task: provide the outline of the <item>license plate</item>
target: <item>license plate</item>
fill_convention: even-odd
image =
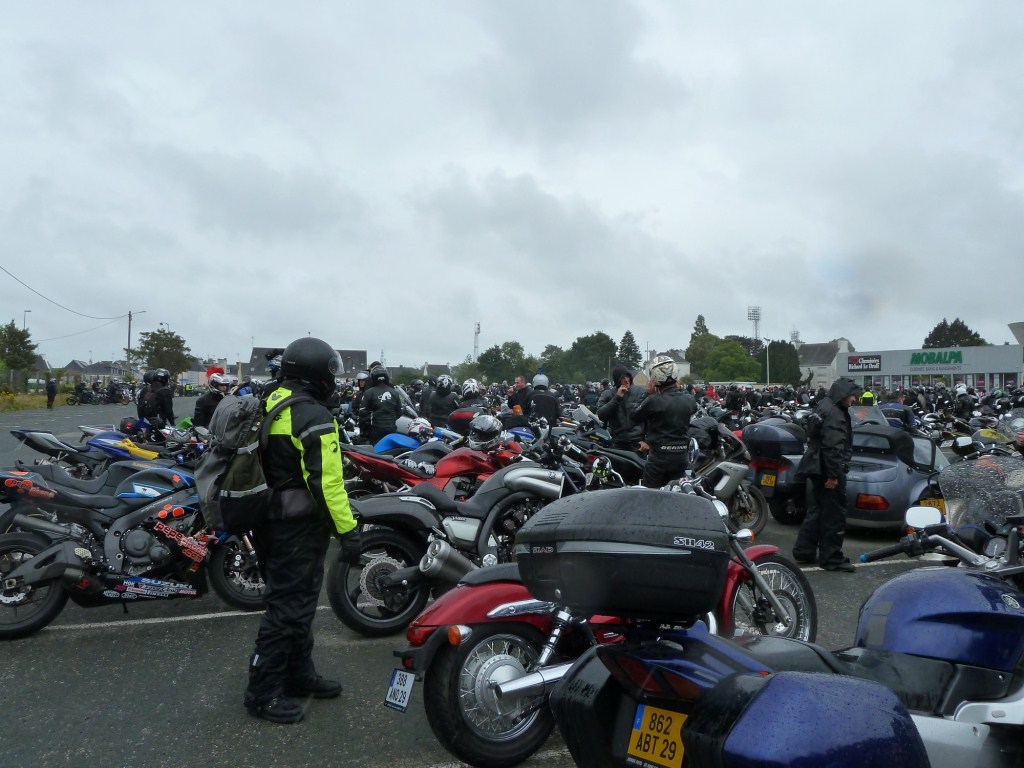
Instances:
[[[683,759],[682,728],[687,716],[683,714],[640,704],[637,709],[627,750],[627,763],[644,768],[651,766],[661,766],[665,768],[680,768]]]
[[[924,506],[936,507],[945,513],[945,505],[943,499],[923,499],[918,501],[918,504]]]
[[[777,476],[773,473],[764,473],[761,477],[760,481],[760,485],[770,487],[774,487],[776,484]]]
[[[385,698],[385,705],[400,712],[405,712],[408,707],[415,682],[415,674],[399,669],[395,669],[392,674],[390,685]]]

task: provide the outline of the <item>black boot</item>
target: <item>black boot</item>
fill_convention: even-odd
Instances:
[[[275,723],[290,724],[302,721],[304,714],[302,707],[290,699],[283,697],[277,697],[261,704],[246,704],[247,708],[252,715]]]

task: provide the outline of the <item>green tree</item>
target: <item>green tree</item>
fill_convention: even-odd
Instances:
[[[394,373],[391,378],[392,384],[404,386],[409,384],[415,379],[422,378],[421,370],[404,366],[400,366]]]
[[[618,346],[616,357],[618,362],[635,371],[639,368],[643,358],[639,347],[631,331],[626,330]]]
[[[611,364],[615,358],[617,347],[613,339],[604,332],[598,331],[587,336],[578,337],[566,353],[566,369],[564,377],[570,381],[577,383],[589,380],[598,380],[609,375]]]
[[[130,351],[132,362],[148,369],[159,368],[166,368],[174,376],[181,372],[188,370],[193,364],[193,360],[190,349],[185,345],[185,340],[177,334],[167,329],[161,328],[153,332],[144,332],[140,334],[138,346]]]
[[[511,382],[515,376],[522,375],[529,381],[536,369],[528,369],[526,357],[524,349],[519,342],[508,341],[500,345],[492,346],[479,355],[477,362],[482,376],[486,376],[488,381],[499,381],[506,380]]]
[[[761,374],[761,366],[757,359],[751,357],[743,346],[735,341],[723,341],[714,346],[708,354],[704,376],[706,381],[757,381]]]
[[[31,341],[31,332],[18,328],[13,318],[7,325],[0,327],[0,368],[5,368],[6,372],[0,380],[13,388],[22,388],[33,369],[36,358],[36,344]],[[19,376],[15,377],[15,372],[19,372]]]
[[[463,362],[453,367],[453,375],[458,381],[462,382],[469,378],[473,378],[483,382],[487,381],[486,375],[478,362],[473,360],[471,355],[467,355]],[[417,375],[412,378],[423,378]]]
[[[974,346],[983,346],[989,344],[979,334],[967,327],[965,323],[957,318],[950,324],[945,318],[925,337],[921,348],[965,347]]]
[[[544,350],[537,361],[537,365],[532,370],[542,369],[552,383],[566,379],[568,374],[566,366],[567,359],[565,351],[560,347],[550,344],[545,346]]]
[[[690,364],[691,375],[698,379],[702,378],[709,380],[705,371],[709,354],[723,340],[714,334],[706,333],[698,336],[692,340],[685,354],[686,359]]]
[[[802,373],[800,368],[798,351],[794,345],[787,341],[778,341],[770,341],[767,347],[767,362],[764,349],[757,355],[762,368],[762,374],[759,380],[768,383],[781,383],[796,386],[802,382]],[[766,362],[771,364],[766,366]]]
[[[734,335],[727,335],[724,340],[731,341],[735,341],[745,348],[750,356],[756,356],[760,355],[764,347],[764,342],[759,339],[744,336]]]
[[[710,333],[703,315],[699,314],[697,317],[694,328],[691,334],[690,341],[691,345],[698,337],[710,334]]]

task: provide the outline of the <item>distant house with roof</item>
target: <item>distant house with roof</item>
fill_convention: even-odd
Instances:
[[[853,351],[848,340],[843,337],[830,342],[813,344],[809,343],[796,342],[801,375],[804,381],[811,375],[811,387],[816,388],[822,386],[828,389],[838,376],[837,371],[837,361],[839,354]]]

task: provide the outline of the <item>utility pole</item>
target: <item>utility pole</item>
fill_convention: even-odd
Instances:
[[[481,325],[479,321],[475,323],[474,341],[473,356],[474,361],[478,361],[479,351],[479,338],[481,329]]]
[[[128,311],[128,339],[126,351],[126,365],[128,377],[131,378],[132,374],[131,361],[131,327],[133,315],[132,311]],[[147,312],[143,310],[134,314],[141,314]]]

